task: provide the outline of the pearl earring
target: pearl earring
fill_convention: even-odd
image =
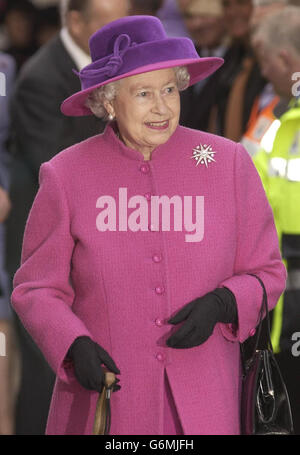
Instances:
[[[108,119],[110,120],[108,121],[113,121],[114,119],[114,115],[113,114],[109,114]]]

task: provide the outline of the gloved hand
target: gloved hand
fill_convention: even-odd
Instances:
[[[97,390],[100,394],[104,385],[104,375],[105,371],[101,365],[102,362],[110,371],[116,374],[120,374],[120,371],[113,360],[105,350],[99,345],[86,336],[82,336],[75,339],[68,352],[68,357],[73,360],[75,375],[79,383],[85,388],[91,390]],[[117,392],[121,387],[116,384],[120,381],[116,377],[116,382],[112,390]]]
[[[176,348],[191,348],[202,344],[210,337],[214,329],[216,323],[220,322],[225,323],[233,323],[237,324],[237,310],[236,299],[230,290],[226,288],[218,288],[200,298],[194,300],[182,308],[175,316],[168,320],[168,323],[175,325],[186,320],[186,322],[165,342],[169,347]]]

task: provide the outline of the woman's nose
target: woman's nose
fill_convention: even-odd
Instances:
[[[164,114],[168,112],[168,108],[164,99],[162,95],[158,95],[155,97],[154,108],[153,106],[154,111],[160,114]]]

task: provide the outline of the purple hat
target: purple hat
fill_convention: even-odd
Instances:
[[[90,109],[85,105],[88,95],[95,89],[101,86],[126,77],[156,70],[186,65],[190,74],[190,86],[214,73],[223,63],[223,59],[214,57],[200,58],[190,38],[168,38],[162,24],[159,19],[153,16],[128,16],[109,23],[92,35],[89,43],[92,62],[78,73],[81,83],[82,90],[69,97],[62,103],[61,110],[65,115],[74,116],[92,115]]]

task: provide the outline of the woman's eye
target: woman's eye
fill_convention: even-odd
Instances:
[[[172,87],[168,87],[166,90],[168,94],[169,92],[169,94],[174,92],[175,88],[174,86],[170,86]]]
[[[139,91],[138,96],[142,97],[146,97],[148,93],[149,92],[143,91],[141,92],[140,93]]]

